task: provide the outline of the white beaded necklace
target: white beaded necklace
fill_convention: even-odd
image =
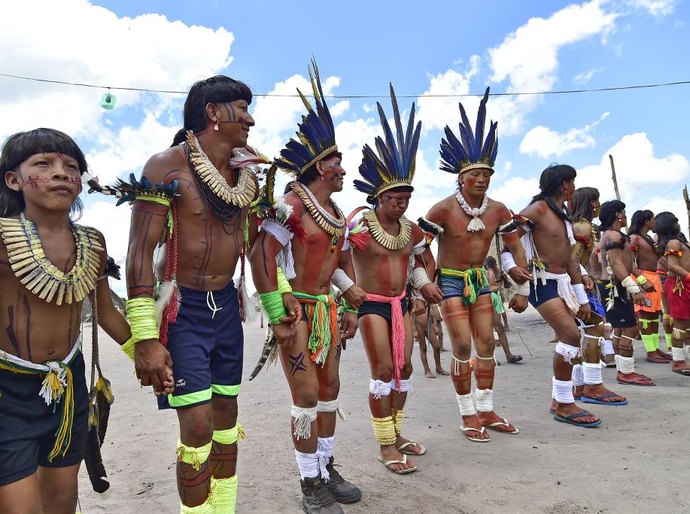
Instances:
[[[467,232],[476,232],[484,230],[485,226],[479,217],[485,213],[488,203],[488,196],[485,194],[479,208],[474,208],[469,205],[463,195],[459,187],[454,194],[460,206],[467,215],[472,217],[467,227]]]

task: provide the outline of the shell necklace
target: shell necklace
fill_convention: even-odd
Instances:
[[[480,218],[486,211],[488,203],[488,196],[485,194],[479,208],[474,208],[469,205],[463,195],[460,189],[456,189],[455,196],[460,206],[465,213],[472,218],[468,224],[467,229],[468,232],[476,232],[484,230],[485,226]]]

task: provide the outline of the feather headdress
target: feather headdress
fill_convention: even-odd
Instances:
[[[417,122],[415,127],[415,104],[413,103],[409,116],[406,131],[403,131],[400,113],[392,84],[390,84],[390,93],[397,139],[397,143],[381,104],[377,102],[381,125],[383,129],[384,138],[377,136],[375,140],[376,153],[368,144],[363,147],[363,158],[358,170],[363,180],[354,179],[354,185],[356,189],[366,194],[368,203],[374,203],[377,196],[388,190],[404,186],[412,189],[411,183],[414,176],[417,150],[420,136],[421,122]]]
[[[323,94],[317,63],[313,58],[309,72],[316,110],[298,88],[297,91],[308,112],[306,116],[302,116],[302,122],[298,123],[297,140],[291,139],[280,153],[280,158],[275,159],[275,163],[289,173],[299,176],[317,162],[338,151],[335,139],[334,125]]]
[[[490,122],[490,128],[485,139],[484,135],[486,114],[486,104],[488,100],[490,88],[488,86],[479,106],[475,129],[473,131],[463,105],[459,103],[461,118],[459,125],[460,140],[447,125],[444,130],[446,137],[442,139],[440,150],[441,160],[441,170],[456,174],[461,174],[472,169],[481,168],[493,170],[498,148],[497,130],[497,122]]]

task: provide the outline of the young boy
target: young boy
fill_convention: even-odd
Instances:
[[[6,141],[0,156],[0,284],[0,320],[4,329],[0,331],[0,492],[0,510],[3,514],[24,513],[74,513],[77,505],[77,474],[85,451],[89,410],[80,332],[82,300],[89,295],[98,307],[98,322],[114,340],[123,343],[131,336],[128,324],[113,306],[105,274],[107,257],[103,235],[94,229],[73,224],[69,214],[80,211],[81,176],[87,169],[84,154],[68,135],[53,129],[41,128],[13,135]]]

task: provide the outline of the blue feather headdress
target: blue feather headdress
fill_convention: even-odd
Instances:
[[[309,72],[316,107],[316,111],[298,88],[297,91],[308,112],[306,116],[302,116],[302,122],[298,123],[297,140],[291,139],[280,153],[280,158],[275,159],[275,163],[286,171],[299,176],[317,162],[338,151],[335,139],[334,125],[323,94],[317,63],[313,58]]]
[[[400,113],[392,84],[390,84],[390,93],[397,138],[397,143],[387,119],[381,104],[377,102],[378,111],[385,139],[377,135],[375,145],[378,155],[368,144],[363,147],[363,158],[358,171],[364,180],[354,180],[354,185],[356,189],[366,194],[368,203],[374,203],[377,196],[385,191],[400,187],[407,187],[412,190],[411,182],[414,176],[417,150],[420,136],[421,122],[414,123],[415,115],[415,104],[413,103],[408,120],[407,129],[403,132]]]
[[[479,106],[475,130],[473,131],[462,103],[458,103],[462,119],[459,125],[460,140],[447,125],[444,130],[446,137],[442,139],[440,150],[441,160],[441,170],[456,174],[461,174],[472,169],[481,168],[493,170],[498,148],[497,127],[497,122],[490,122],[490,129],[485,139],[484,135],[486,112],[486,104],[488,100],[490,88],[488,86]]]

